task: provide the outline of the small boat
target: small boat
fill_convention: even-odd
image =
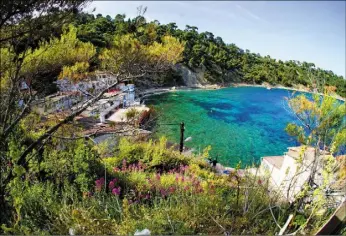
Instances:
[[[266,88],[269,90],[271,90],[271,88],[269,87]]]

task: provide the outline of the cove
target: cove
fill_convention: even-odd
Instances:
[[[158,120],[156,125],[153,130],[155,137],[166,136],[168,140],[179,143],[179,125],[166,125],[168,124],[185,122],[185,138],[192,137],[191,141],[185,143],[185,146],[192,148],[197,152],[202,152],[205,147],[211,145],[210,157],[218,159],[221,164],[234,167],[240,160],[243,166],[259,162],[261,157],[272,155],[282,155],[288,148],[286,147],[298,145],[294,138],[287,135],[284,129],[289,122],[297,122],[294,116],[289,110],[286,97],[292,96],[293,91],[281,89],[273,89],[269,90],[265,88],[255,87],[239,87],[235,88],[228,88],[216,90],[199,90],[170,92],[157,95],[153,95],[145,99],[145,104],[153,106],[158,115]]]

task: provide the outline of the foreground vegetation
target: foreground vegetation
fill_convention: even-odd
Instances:
[[[67,234],[72,231],[76,234],[132,234],[137,230],[149,229],[153,234],[196,234],[200,233],[217,234],[225,232],[236,234],[272,234],[279,231],[278,225],[282,226],[292,211],[287,204],[281,203],[275,194],[268,195],[267,179],[247,175],[241,176],[235,172],[230,175],[221,176],[216,174],[207,163],[208,149],[205,150],[202,156],[186,157],[171,149],[166,149],[166,140],[133,143],[125,139],[121,139],[115,151],[108,150],[107,158],[102,158],[101,153],[105,153],[105,145],[94,146],[89,140],[58,142],[66,147],[62,150],[56,150],[54,144],[57,140],[53,138],[51,144],[46,145],[41,162],[30,160],[30,168],[26,170],[19,168],[15,171],[16,177],[11,183],[7,201],[11,202],[6,212],[14,212],[6,216],[2,229],[4,233],[19,234]],[[295,212],[295,217],[288,230],[292,231],[303,225],[310,211]],[[314,216],[306,227],[307,232],[313,232],[331,212],[327,213],[323,216]],[[16,151],[15,147],[10,151]]]

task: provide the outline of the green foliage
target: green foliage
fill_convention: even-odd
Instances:
[[[134,119],[135,117],[139,115],[139,112],[136,110],[138,109],[132,108],[128,110],[125,115],[126,115],[126,119],[129,121]]]
[[[114,157],[105,159],[104,161],[110,164],[114,167],[118,167],[122,164],[123,160],[126,160],[128,164],[132,164],[137,163],[140,161],[144,164],[149,168],[154,169],[171,169],[179,167],[181,164],[185,165],[189,163],[189,158],[184,157],[176,152],[172,152],[172,150],[166,148],[166,140],[163,136],[158,143],[151,141],[144,143],[137,143],[135,144],[126,139],[121,139],[119,143],[119,149],[117,155]]]
[[[71,76],[71,79],[79,79],[84,76],[89,67],[88,61],[95,55],[96,51],[94,47],[91,43],[84,43],[77,39],[77,29],[71,25],[65,28],[59,38],[53,37],[48,41],[44,40],[41,41],[36,48],[30,48],[26,51],[17,55],[15,52],[14,47],[10,46],[5,48],[1,47],[0,49],[1,61],[1,71],[0,75],[1,81],[0,87],[3,93],[10,88],[11,82],[12,80],[16,80],[15,76],[26,79],[28,81],[37,89],[41,92],[44,83],[51,87],[51,78],[47,78],[47,74],[56,79],[61,72],[60,77]],[[13,58],[24,58],[17,76],[16,73],[18,65]]]
[[[338,154],[346,144],[345,138],[341,138],[345,132],[346,128],[345,111],[345,104],[331,97],[327,93],[323,96],[315,94],[311,98],[304,95],[295,96],[289,100],[289,106],[300,123],[292,123],[287,125],[286,130],[288,134],[296,138],[302,144],[313,147],[313,152],[309,158],[304,155],[305,147],[301,149],[301,153],[300,158],[296,159],[297,167],[296,173],[301,173],[306,172],[309,176],[303,188],[296,197],[297,209],[304,209],[304,215],[299,215],[295,217],[293,225],[298,226],[302,229],[311,227],[308,225],[313,224],[318,228],[322,225],[329,207],[330,201],[326,195],[327,189],[333,188],[333,182],[338,182],[338,176],[336,176],[336,169],[337,164],[334,155]],[[315,181],[321,176],[322,181],[316,185]],[[311,202],[307,203],[307,199],[313,199]],[[309,161],[309,165],[303,164]]]
[[[293,222],[293,225],[297,226],[301,226],[305,224],[306,220],[305,216],[303,215],[296,215]]]
[[[128,234],[148,227],[153,234],[195,234],[202,233],[217,234],[227,231],[238,234],[246,232],[250,234],[261,233],[268,233],[273,226],[270,216],[270,212],[265,210],[269,200],[266,190],[267,186],[260,184],[258,188],[251,188],[259,180],[249,176],[242,177],[242,188],[239,201],[237,200],[235,178],[215,174],[205,161],[205,157],[184,157],[176,151],[166,148],[166,141],[163,137],[159,142],[150,141],[146,143],[132,143],[125,139],[121,140],[119,144],[119,150],[116,157],[103,159],[108,168],[107,179],[115,179],[115,187],[121,186],[120,198],[122,202],[119,219],[117,223],[117,234]],[[111,194],[106,181],[97,191]],[[279,218],[280,223],[284,218],[284,213],[274,210],[275,214],[282,214]],[[203,156],[207,156],[208,148]]]
[[[219,234],[225,232],[233,234],[271,234],[279,230],[271,217],[273,213],[278,223],[283,225],[289,213],[287,206],[268,194],[267,180],[246,174],[240,175],[233,171],[229,176],[216,174],[206,161],[210,147],[206,148],[203,155],[187,157],[167,146],[165,137],[158,141],[138,142],[134,143],[126,139],[121,139],[112,157],[102,158],[102,165],[97,164],[96,154],[88,143],[82,140],[64,142],[56,140],[46,147],[38,171],[34,168],[35,162],[26,172],[19,169],[9,186],[11,190],[8,200],[13,206],[13,216],[6,225],[2,225],[3,232],[14,234],[78,234],[132,234],[137,230],[147,228],[154,234]],[[293,231],[303,224],[308,216],[301,214],[288,229]],[[274,206],[271,213],[268,209],[270,205]],[[102,170],[101,166],[105,166],[107,170]]]
[[[80,190],[81,191],[87,191],[88,187],[93,181],[95,177],[95,170],[97,170],[99,164],[97,160],[97,154],[93,151],[91,146],[81,139],[71,143],[70,141],[65,142],[61,141],[59,143],[59,147],[58,149],[54,146],[47,145],[44,152],[44,160],[40,164],[40,169],[46,173],[46,177],[51,178],[55,183],[59,185],[63,185],[67,181],[73,181]]]
[[[154,42],[151,44],[144,44],[132,34],[128,34],[124,35],[115,35],[110,48],[103,49],[99,57],[101,61],[101,67],[115,74],[120,73],[127,73],[138,76],[144,73],[150,73],[163,72],[167,70],[178,61],[180,60],[183,49],[183,44],[179,42],[176,38],[169,36],[162,37],[161,42]]]
[[[31,234],[52,232],[51,225],[54,225],[54,220],[59,214],[61,195],[68,192],[78,196],[84,192],[89,190],[91,186],[102,167],[98,159],[98,155],[93,151],[91,143],[82,139],[76,140],[63,140],[52,138],[44,147],[30,153],[22,163],[17,163],[20,155],[26,147],[30,143],[32,138],[35,139],[35,131],[38,119],[34,120],[34,116],[29,116],[23,120],[23,125],[31,119],[35,125],[29,127],[23,126],[24,129],[19,129],[13,134],[9,142],[9,149],[3,157],[2,161],[6,166],[2,166],[1,171],[2,180],[6,180],[9,176],[8,182],[2,182],[2,186],[6,192],[6,197],[5,202],[2,202],[2,215],[7,217],[2,219],[2,223],[8,223],[12,222],[9,228],[4,227],[3,230],[16,234],[22,233]]]
[[[198,27],[188,26],[183,30],[177,28],[176,23],[161,24],[157,21],[149,22],[142,16],[125,19],[125,15],[118,15],[113,19],[108,16],[104,17],[101,15],[95,18],[92,14],[81,13],[75,23],[78,28],[78,37],[85,42],[91,42],[98,48],[110,48],[113,43],[111,35],[116,35],[118,38],[128,34],[132,35],[133,38],[129,39],[129,43],[135,39],[141,44],[146,45],[151,45],[164,42],[164,38],[170,35],[174,37],[170,40],[179,40],[185,43],[181,62],[193,70],[197,68],[201,68],[205,69],[206,79],[213,83],[222,83],[237,82],[254,83],[259,84],[265,82],[273,85],[296,86],[305,86],[311,89],[315,88],[322,93],[323,86],[334,86],[338,94],[344,97],[346,96],[346,82],[342,76],[338,76],[331,71],[325,70],[318,68],[312,63],[293,61],[283,61],[274,59],[269,56],[262,56],[240,48],[233,44],[227,44],[219,37],[215,37],[211,32],[204,32],[198,33]],[[171,50],[173,57],[175,52]],[[158,46],[157,50],[162,51]]]
[[[346,120],[344,116],[346,112],[345,104],[326,94],[325,96],[313,95],[312,100],[304,95],[295,96],[289,100],[289,105],[292,111],[301,123],[301,125],[291,123],[287,125],[286,130],[289,135],[296,137],[299,142],[303,144],[310,145],[321,148],[321,147],[325,148],[333,153],[338,153],[341,147],[345,145]]]

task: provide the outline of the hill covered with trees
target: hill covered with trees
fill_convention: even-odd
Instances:
[[[281,85],[290,87],[296,85],[302,85],[311,88],[316,88],[321,91],[321,88],[325,86],[333,86],[336,92],[340,95],[346,97],[346,82],[344,78],[335,74],[331,71],[318,68],[312,63],[292,60],[288,61],[277,60],[268,56],[262,56],[257,53],[242,49],[234,44],[229,44],[224,42],[221,37],[216,37],[210,32],[199,32],[197,27],[187,25],[185,29],[179,29],[175,23],[162,24],[158,21],[148,22],[143,15],[146,9],[141,8],[137,17],[131,19],[122,14],[118,14],[113,18],[108,15],[106,16],[83,13],[79,14],[74,23],[78,29],[78,37],[81,41],[90,42],[96,47],[98,52],[103,48],[109,47],[113,39],[113,35],[124,35],[129,33],[134,34],[137,39],[144,44],[149,44],[155,41],[160,42],[163,35],[170,35],[175,37],[182,41],[186,42],[181,63],[193,71],[198,68],[204,70],[206,78],[210,83],[242,83],[259,84],[266,82],[272,85]],[[96,53],[92,65],[97,68],[100,63]]]

